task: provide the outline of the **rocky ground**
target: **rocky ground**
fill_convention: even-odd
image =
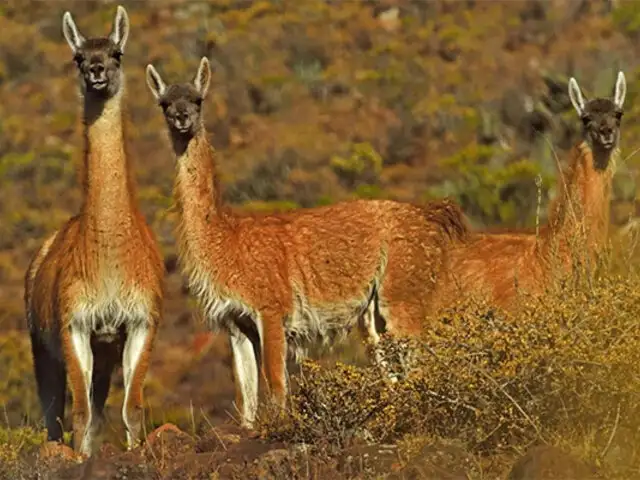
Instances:
[[[553,447],[534,447],[510,466],[505,462],[506,471],[482,472],[481,462],[461,449],[451,445],[430,444],[409,458],[397,445],[381,445],[355,446],[343,451],[339,457],[329,458],[313,454],[308,446],[279,444],[248,437],[247,432],[230,425],[213,427],[205,436],[195,437],[182,431],[172,424],[166,424],[149,434],[144,447],[135,451],[124,453],[107,444],[90,460],[80,463],[69,448],[45,445],[40,452],[40,478],[67,480],[86,479],[120,479],[125,480],[160,479],[310,479],[363,479],[367,478],[464,480],[474,478],[505,478],[512,480],[577,479],[597,478],[592,468],[563,451]]]

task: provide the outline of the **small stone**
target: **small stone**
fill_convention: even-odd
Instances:
[[[56,458],[71,461],[82,459],[81,455],[76,453],[72,448],[62,443],[54,441],[49,441],[42,445],[39,452],[39,456],[41,460]]]

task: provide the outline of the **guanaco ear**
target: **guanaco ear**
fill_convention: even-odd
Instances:
[[[616,84],[614,98],[614,103],[617,107],[621,109],[626,95],[626,82],[624,73],[621,71],[619,71]]]
[[[198,70],[193,83],[195,87],[200,94],[203,98],[206,96],[209,86],[211,74],[209,61],[208,61],[207,57],[202,57]]]
[[[576,80],[572,77],[569,82],[569,93],[570,99],[575,109],[580,117],[583,117],[585,105],[580,88]]]
[[[66,11],[63,16],[63,32],[64,36],[73,52],[76,53],[81,47],[85,40],[85,39],[79,32],[70,12]]]
[[[124,52],[124,48],[129,34],[129,20],[126,11],[123,6],[118,6],[112,29],[112,31],[109,36],[111,40],[118,48],[120,52]]]
[[[147,84],[153,95],[158,100],[163,96],[166,90],[166,85],[157,71],[151,64],[148,64],[146,68],[146,78]]]

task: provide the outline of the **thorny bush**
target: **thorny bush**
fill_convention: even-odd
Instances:
[[[616,430],[638,432],[638,406],[640,402],[640,379],[637,355],[640,350],[640,283],[636,277],[608,274],[589,282],[562,287],[541,299],[523,298],[520,314],[511,315],[493,310],[481,301],[467,300],[446,311],[436,320],[431,320],[422,338],[400,342],[387,338],[381,342],[390,363],[411,351],[410,367],[405,374],[396,385],[382,380],[384,376],[375,367],[356,367],[337,363],[334,368],[325,369],[310,361],[305,362],[290,403],[290,413],[276,421],[266,418],[265,429],[272,438],[291,442],[312,444],[319,448],[340,449],[357,439],[375,442],[390,442],[415,433],[458,440],[470,451],[480,454],[523,450],[533,442],[557,442],[559,438],[586,438],[591,444],[584,456],[596,456],[592,460],[602,460],[611,444]],[[629,466],[638,460],[629,458]]]

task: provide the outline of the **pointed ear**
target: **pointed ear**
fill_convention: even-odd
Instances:
[[[570,99],[575,109],[580,117],[584,116],[583,115],[585,106],[581,91],[579,86],[576,80],[572,77],[569,82],[569,93]]]
[[[166,90],[166,85],[155,68],[149,63],[146,68],[146,78],[147,84],[152,93],[158,101],[164,94]]]
[[[63,14],[63,33],[70,47],[75,54],[80,47],[81,47],[85,40],[85,39],[79,32],[73,19],[71,14],[68,11]]]
[[[209,86],[211,74],[209,61],[208,61],[207,57],[202,57],[196,76],[193,83],[195,87],[202,96],[203,98],[206,96]]]
[[[624,73],[621,71],[619,71],[615,88],[614,103],[618,108],[622,108],[626,94],[626,81]]]
[[[124,48],[129,34],[129,20],[126,11],[123,6],[118,6],[112,30],[109,37],[116,45],[121,52],[124,52]]]

